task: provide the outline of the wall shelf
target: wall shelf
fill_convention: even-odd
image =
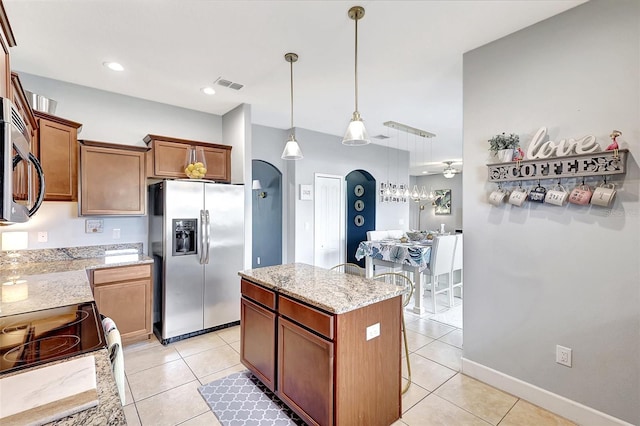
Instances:
[[[622,174],[626,173],[626,161],[629,153],[628,149],[620,149],[617,160],[613,151],[605,151],[544,159],[527,160],[488,164],[488,181],[493,182],[503,182],[528,180],[568,178]]]

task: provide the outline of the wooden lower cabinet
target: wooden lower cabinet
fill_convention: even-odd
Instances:
[[[152,291],[151,264],[99,269],[92,271],[90,275],[95,300],[99,313],[113,319],[121,335],[123,343],[129,343],[150,338],[152,331]]]
[[[333,424],[333,372],[334,352],[333,343],[308,331],[283,317],[278,317],[278,387],[275,393],[309,425],[328,425]]]
[[[350,425],[387,426],[399,419],[401,414],[401,296],[386,300],[340,314],[333,314],[319,310],[289,296],[285,296],[243,279],[241,285],[242,296],[241,339],[241,361],[252,372],[309,425]],[[367,340],[367,326],[380,325],[380,335]],[[271,377],[273,364],[275,371],[275,385]],[[277,342],[277,348],[272,347],[270,342]],[[269,382],[264,381],[263,376],[269,376]],[[270,365],[272,355],[275,361]],[[278,328],[273,327],[274,320]]]
[[[275,369],[276,315],[275,313],[243,297],[241,300],[241,334],[243,337],[241,341],[241,361],[246,366],[271,390],[275,391]],[[248,323],[250,327],[245,327]]]

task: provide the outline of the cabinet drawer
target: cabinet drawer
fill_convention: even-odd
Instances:
[[[276,303],[276,296],[274,292],[261,287],[243,279],[241,281],[241,294],[246,297],[255,301],[275,311]]]
[[[327,314],[288,298],[281,296],[279,300],[279,313],[284,316],[332,340],[334,339],[334,316]]]
[[[114,282],[138,279],[150,278],[151,274],[150,265],[139,265],[133,266],[98,269],[93,271],[93,284],[97,285]]]

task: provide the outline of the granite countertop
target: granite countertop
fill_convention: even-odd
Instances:
[[[290,296],[331,313],[338,314],[347,312],[404,294],[407,291],[400,287],[349,274],[335,272],[322,268],[300,263],[294,263],[240,271],[238,274],[250,281],[260,284],[281,294]]]
[[[142,243],[118,245],[81,247],[22,251],[19,263],[12,263],[5,257],[0,257],[0,277],[2,285],[2,297],[0,303],[0,317],[84,302],[94,301],[88,277],[87,270],[141,264],[152,264],[154,259],[140,253],[142,249]],[[106,348],[79,356],[95,356],[97,386],[99,401],[98,406],[89,409],[50,423],[56,425],[125,425],[126,421],[113,375]],[[33,368],[39,368],[53,363],[47,363]],[[65,359],[54,363],[69,361]],[[21,373],[15,372],[8,375]]]
[[[34,370],[82,357],[94,356],[95,360],[96,374],[96,387],[98,398],[98,405],[94,407],[46,424],[49,425],[66,426],[105,425],[127,425],[124,413],[113,376],[107,350],[102,348],[101,350],[83,354],[72,358],[56,361],[33,367]],[[19,374],[25,371],[17,371],[1,376],[6,377]]]
[[[0,317],[94,300],[86,270],[140,264],[153,263],[153,258],[140,254],[117,254],[102,257],[34,262],[26,262],[15,265],[7,264],[0,266],[0,279],[2,283],[3,296],[0,302]],[[13,282],[13,285],[5,285]]]

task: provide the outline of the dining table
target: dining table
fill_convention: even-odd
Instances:
[[[366,241],[360,242],[355,255],[357,260],[365,259],[365,276],[371,279],[374,275],[374,265],[378,265],[388,267],[394,270],[400,269],[411,273],[413,278],[414,290],[413,296],[414,302],[413,312],[420,315],[424,313],[425,309],[422,303],[422,272],[428,269],[431,253],[432,240],[402,242],[394,239],[386,239],[388,240]]]

